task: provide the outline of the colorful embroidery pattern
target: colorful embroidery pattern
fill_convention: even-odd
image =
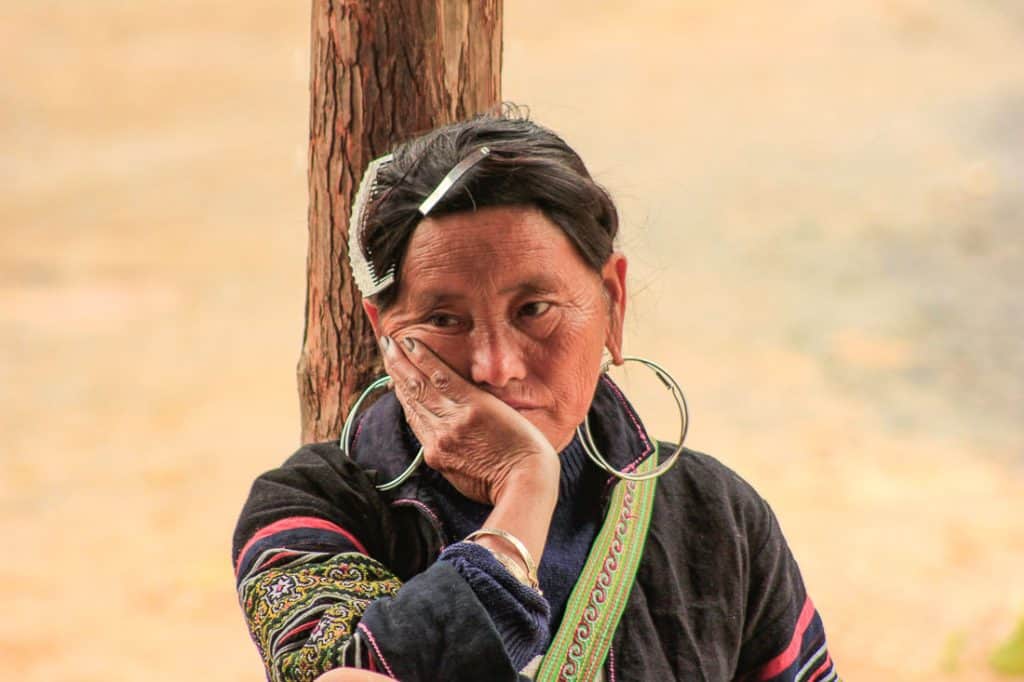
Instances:
[[[268,567],[243,579],[239,586],[240,599],[252,635],[273,681],[311,681],[324,672],[338,666],[369,667],[371,663],[369,647],[356,632],[357,623],[368,606],[376,599],[396,594],[402,583],[380,563],[362,554],[350,553],[297,552],[278,548],[266,551],[254,564]],[[281,553],[286,555],[286,561],[275,560]]]
[[[539,682],[595,679],[601,670],[633,584],[648,530],[657,481],[642,482],[623,480],[616,485],[605,522],[593,546],[590,556],[570,597],[563,620],[535,679]],[[637,471],[643,473],[657,466],[658,457],[656,448],[654,453],[638,466]]]

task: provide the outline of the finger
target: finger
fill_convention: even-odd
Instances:
[[[386,370],[391,378],[397,396],[405,407],[418,412],[424,410],[431,414],[436,414],[444,408],[447,399],[435,389],[426,375],[410,361],[406,354],[395,340],[386,336],[381,338],[381,346]]]
[[[402,356],[401,352],[394,348],[395,344],[394,340],[386,336],[382,336],[379,341],[386,371],[391,379],[389,386],[394,392],[407,422],[421,443],[425,448],[432,442],[435,424],[437,417],[424,406],[421,401],[410,396],[409,388],[414,388],[415,368]]]
[[[427,379],[436,391],[456,403],[462,403],[467,396],[470,386],[466,380],[427,346],[422,342],[412,337],[405,337],[401,342],[406,356],[419,370]]]

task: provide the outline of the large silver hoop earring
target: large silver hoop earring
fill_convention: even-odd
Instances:
[[[633,481],[643,481],[655,479],[663,475],[673,467],[683,450],[683,445],[688,429],[689,416],[685,396],[677,381],[662,367],[654,362],[641,357],[625,356],[623,362],[637,362],[651,369],[672,394],[678,407],[681,421],[681,428],[678,444],[674,452],[657,468],[642,474],[633,474],[620,471],[611,466],[599,451],[594,441],[589,422],[589,414],[576,430],[586,454],[599,468],[618,478]],[[602,373],[607,372],[611,365],[610,361],[603,364]]]
[[[344,455],[348,457],[352,429],[355,422],[355,417],[361,405],[372,392],[381,388],[385,388],[392,381],[389,375],[383,375],[374,381],[363,391],[350,410],[342,429],[339,445]],[[381,491],[389,491],[404,483],[416,470],[423,460],[423,449],[421,445],[412,463],[398,476],[393,480],[374,486]]]

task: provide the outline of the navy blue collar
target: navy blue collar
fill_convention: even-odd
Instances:
[[[360,416],[350,450],[353,459],[367,471],[376,471],[377,484],[394,479],[410,465],[419,447],[419,443],[407,422],[395,395],[389,391]],[[606,374],[601,374],[588,415],[594,440],[607,461],[618,470],[631,472],[654,451],[654,444],[635,411],[620,389]],[[388,497],[417,499],[421,476],[417,473],[397,489],[388,493]]]

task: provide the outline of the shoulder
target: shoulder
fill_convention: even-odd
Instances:
[[[758,492],[738,473],[711,455],[684,447],[674,467],[659,480],[659,495],[688,500],[689,504],[710,512],[724,512],[730,510],[736,512],[765,511],[767,504]],[[663,460],[675,450],[675,445],[668,443],[659,443],[659,456]]]
[[[342,529],[359,551],[373,555],[379,553],[381,548],[371,547],[379,532],[370,521],[382,518],[384,506],[368,477],[332,443],[303,445],[280,466],[263,473],[254,481],[239,517],[234,534],[233,552],[236,556],[253,537],[269,528]]]
[[[239,517],[233,537],[233,558],[238,565],[245,548],[253,546],[254,539],[277,539],[269,533],[273,530],[287,530],[287,542],[327,551],[338,551],[347,548],[377,559],[402,579],[423,569],[438,554],[440,542],[429,520],[414,506],[396,507],[377,490],[373,478],[356,462],[345,455],[335,442],[303,445],[281,465],[262,474],[255,480]]]
[[[678,528],[688,540],[698,541],[705,546],[713,545],[747,559],[772,539],[784,543],[772,509],[759,492],[738,473],[711,455],[685,448],[675,466],[658,480],[658,487],[655,499],[655,522],[663,529]],[[675,450],[674,444],[660,443],[658,447],[662,461]]]
[[[359,465],[347,457],[334,441],[304,445],[285,460],[283,464],[260,475],[253,484],[245,509],[255,512],[271,507],[277,508],[290,504],[305,506],[323,507],[326,512],[337,511],[347,507],[362,508],[379,506],[383,504],[371,480]]]

